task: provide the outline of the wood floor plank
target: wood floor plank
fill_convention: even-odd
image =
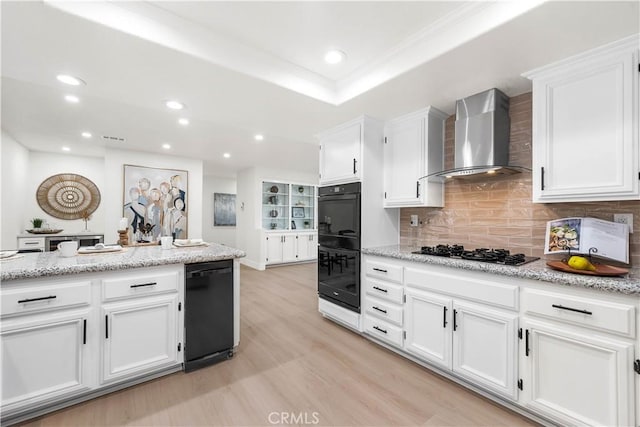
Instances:
[[[238,350],[232,359],[187,374],[177,373],[64,409],[28,422],[23,426],[269,426],[274,421],[282,425],[302,425],[306,423],[329,426],[526,426],[534,423],[322,317],[317,310],[316,263],[269,268],[262,271],[241,267],[241,338]]]

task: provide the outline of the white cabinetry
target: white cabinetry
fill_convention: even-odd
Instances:
[[[432,107],[427,108],[389,121],[385,124],[384,167],[384,188],[385,194],[384,207],[418,207],[423,206],[442,207],[444,203],[444,185],[440,177],[433,180],[419,179],[429,174],[443,170],[444,162],[444,122],[447,118],[446,114]]]
[[[365,281],[363,291],[365,295],[364,300],[364,332],[401,349],[403,341],[403,308],[404,292],[402,284],[402,267],[391,263],[372,261],[365,261]]]
[[[265,262],[268,264],[272,264],[293,262],[297,261],[296,235],[289,233],[265,233]]]
[[[638,38],[634,36],[532,71],[525,75],[533,81],[533,142],[532,146],[533,164],[533,202],[552,202],[626,200],[640,199],[639,180],[639,158],[638,125],[640,111],[638,107]]]
[[[634,389],[634,379],[637,375],[633,371],[634,341],[624,337],[635,337],[635,306],[586,298],[565,293],[528,290],[522,294],[525,317],[522,323],[523,333],[521,356],[523,386],[522,401],[524,405],[565,425],[634,425],[636,395]]]
[[[316,259],[318,250],[317,234],[315,233],[297,233],[296,235],[297,239],[296,243],[297,253],[297,260],[300,261]]]
[[[320,142],[320,185],[324,185],[353,182],[362,180],[364,168],[370,166],[364,165],[363,152],[363,146],[370,144],[382,144],[380,137],[382,125],[376,120],[366,116],[358,118],[317,135]]]
[[[406,338],[404,345],[406,351],[424,360],[450,370],[452,366],[452,334],[449,326],[452,307],[452,299],[431,293],[410,288],[406,288],[405,318]]]
[[[84,281],[69,282],[57,280],[55,284],[27,284],[22,287],[8,287],[2,291],[2,325],[0,335],[2,351],[2,407],[3,417],[9,416],[16,411],[75,395],[89,390],[96,384],[91,363],[92,353],[88,340],[87,328],[91,327],[90,282]]]

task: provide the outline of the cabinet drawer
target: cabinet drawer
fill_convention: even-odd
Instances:
[[[103,301],[164,293],[178,291],[178,272],[166,272],[168,273],[146,274],[141,274],[133,275],[119,279],[102,280],[102,297]]]
[[[42,286],[33,286],[17,289],[9,289],[1,291],[2,301],[2,316],[25,314],[76,306],[89,305],[91,298],[91,281],[82,281],[84,282],[65,283]]]
[[[33,238],[18,238],[18,249],[40,249],[45,250],[45,237],[35,237]]]
[[[402,267],[400,266],[372,261],[366,261],[365,269],[366,275],[372,277],[381,278],[385,280],[398,283],[402,283]]]
[[[390,343],[391,344],[398,347],[402,347],[403,338],[402,329],[389,323],[367,315],[364,315],[364,329],[365,333]]]
[[[400,306],[374,298],[370,296],[366,296],[365,301],[365,309],[367,313],[379,318],[400,326],[403,326],[403,308]]]
[[[383,281],[367,278],[366,281],[366,293],[397,304],[403,304],[403,287],[399,285],[394,284]]]
[[[528,289],[524,289],[522,301],[524,312],[528,314],[534,314],[577,325],[600,330],[617,333],[629,337],[635,337],[635,307],[630,305],[622,304],[559,293]]]

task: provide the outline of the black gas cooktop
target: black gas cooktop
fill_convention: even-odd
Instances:
[[[419,250],[411,253],[418,254],[429,255],[485,262],[507,265],[519,266],[539,259],[539,257],[532,257],[521,254],[510,254],[510,251],[505,249],[496,249],[480,248],[471,250],[467,250],[461,245],[447,245],[442,244],[434,246],[424,246]]]

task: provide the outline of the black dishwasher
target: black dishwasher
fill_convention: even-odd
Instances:
[[[188,372],[233,357],[234,331],[233,264],[233,260],[225,260],[213,262],[190,264],[185,265],[186,288],[185,303],[185,352],[184,371]]]

